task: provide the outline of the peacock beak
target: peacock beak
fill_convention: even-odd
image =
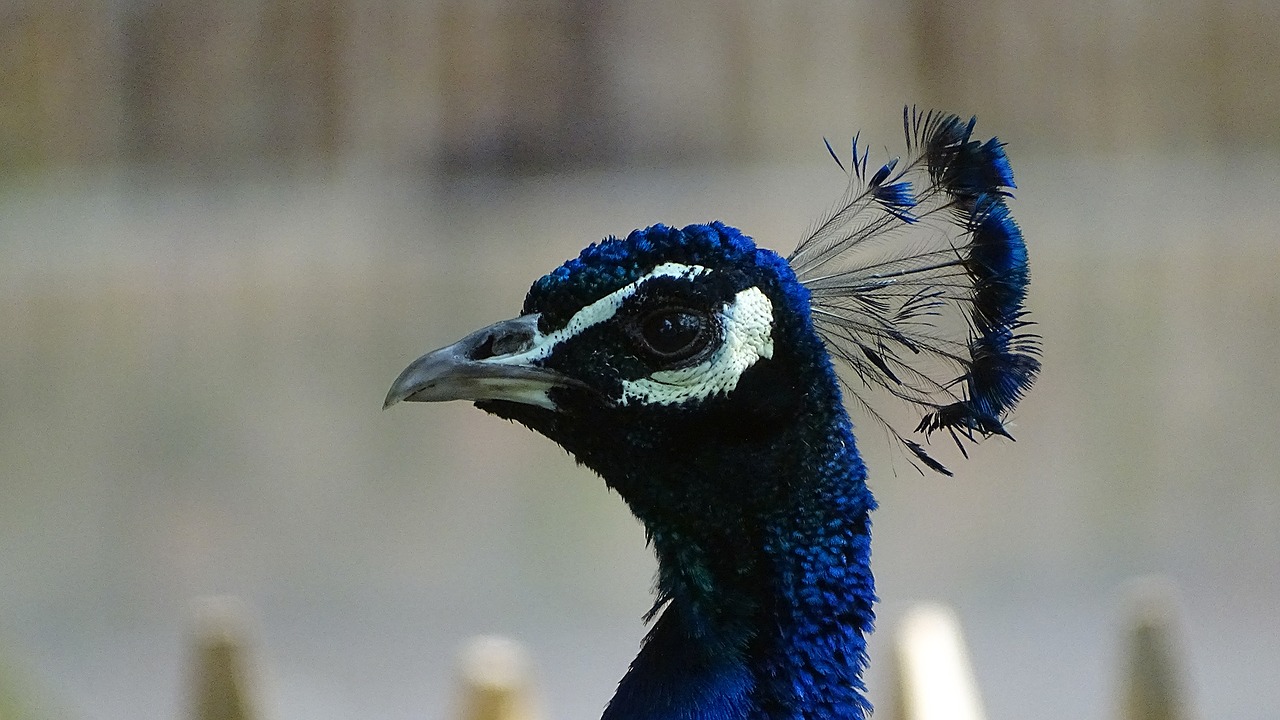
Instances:
[[[393,383],[384,402],[384,410],[401,401],[418,402],[438,402],[454,400],[505,400],[554,410],[555,406],[546,393],[554,387],[582,386],[582,382],[536,364],[537,350],[544,337],[538,330],[538,314],[498,322],[468,335],[456,343],[423,355],[404,369]]]

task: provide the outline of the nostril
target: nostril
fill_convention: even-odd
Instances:
[[[496,355],[506,355],[521,352],[528,348],[533,338],[532,334],[525,329],[513,332],[505,333],[488,339],[489,348]]]
[[[518,353],[528,349],[533,339],[533,333],[525,329],[521,328],[514,330],[506,329],[489,332],[467,352],[468,359],[478,361],[500,356]]]
[[[493,335],[489,334],[467,354],[470,360],[482,360],[493,357],[497,354],[494,349],[495,339]]]
[[[457,356],[461,356],[470,361],[482,361],[527,352],[539,342],[540,334],[537,328],[538,315],[528,315],[495,324],[477,331],[455,344],[453,352]]]

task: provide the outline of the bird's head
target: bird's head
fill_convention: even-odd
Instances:
[[[874,506],[831,359],[846,367],[849,395],[921,466],[949,473],[920,443],[895,429],[870,401],[876,396],[919,409],[918,437],[944,430],[959,448],[992,435],[1008,435],[1003,421],[1039,373],[1038,342],[1026,319],[1027,255],[1021,232],[1008,210],[1014,180],[1001,142],[973,138],[974,119],[907,108],[902,116],[909,154],[871,172],[855,137],[849,165],[832,155],[849,176],[849,191],[785,259],[719,222],[676,229],[658,225],[594,245],[534,283],[519,314],[415,360],[395,381],[385,402],[471,400],[488,412],[520,422],[556,441],[618,491],[645,526],[658,556],[658,606],[667,606],[606,712],[608,720],[765,717],[864,718],[869,710],[860,679],[875,597],[870,562],[869,513]]]
[[[809,296],[785,260],[725,224],[714,223],[677,229],[659,225],[595,244],[533,284],[518,317],[488,326],[411,364],[394,383],[385,402],[471,400],[484,410],[520,422],[556,441],[617,489],[647,523],[655,511],[686,518],[688,509],[703,507],[690,517],[704,520],[706,504],[743,501],[752,493],[741,485],[742,473],[777,476],[778,464],[796,460],[794,452],[780,452],[803,424],[846,422],[833,369],[809,318]]]

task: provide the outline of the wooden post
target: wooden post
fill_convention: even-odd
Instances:
[[[1129,590],[1129,606],[1121,684],[1121,720],[1189,720],[1192,716],[1188,706],[1185,682],[1185,670],[1179,659],[1181,655],[1178,648],[1172,585],[1163,579],[1149,578],[1137,580]]]
[[[957,617],[951,609],[942,605],[922,604],[911,609],[901,622],[894,639],[894,702],[889,715],[890,720],[981,720],[985,717]]]
[[[462,701],[462,720],[540,720],[534,699],[526,650],[518,642],[501,636],[479,636],[468,641],[460,653],[460,666],[463,696]]]
[[[252,667],[247,658],[248,617],[245,607],[235,598],[208,598],[198,601],[195,612],[195,669],[191,713],[192,720],[257,720],[262,717],[253,699],[253,679],[250,673]]]

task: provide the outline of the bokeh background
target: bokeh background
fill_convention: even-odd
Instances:
[[[190,703],[190,601],[203,595],[236,594],[253,609],[264,702],[274,719],[449,718],[454,712],[452,657],[460,640],[478,632],[505,632],[529,644],[548,718],[596,718],[641,639],[653,562],[623,504],[550,442],[461,404],[380,409],[385,388],[409,359],[517,310],[529,282],[594,240],[649,224],[725,220],[784,253],[844,188],[822,144],[863,131],[877,158],[901,147],[900,110],[907,103],[979,115],[979,131],[1006,139],[1020,186],[1014,207],[1032,250],[1032,307],[1044,340],[1044,375],[1015,417],[1016,443],[989,441],[951,478],[917,475],[872,432],[862,438],[880,500],[875,558],[885,629],[915,600],[945,600],[961,613],[991,720],[1111,718],[1117,706],[1124,585],[1134,575],[1166,574],[1175,585],[1191,700],[1198,718],[1269,720],[1280,715],[1280,242],[1280,5],[1271,0],[652,2],[569,0],[177,0],[2,0],[0,13],[0,694],[29,718],[180,718]],[[886,632],[873,642],[872,697],[884,699]]]

